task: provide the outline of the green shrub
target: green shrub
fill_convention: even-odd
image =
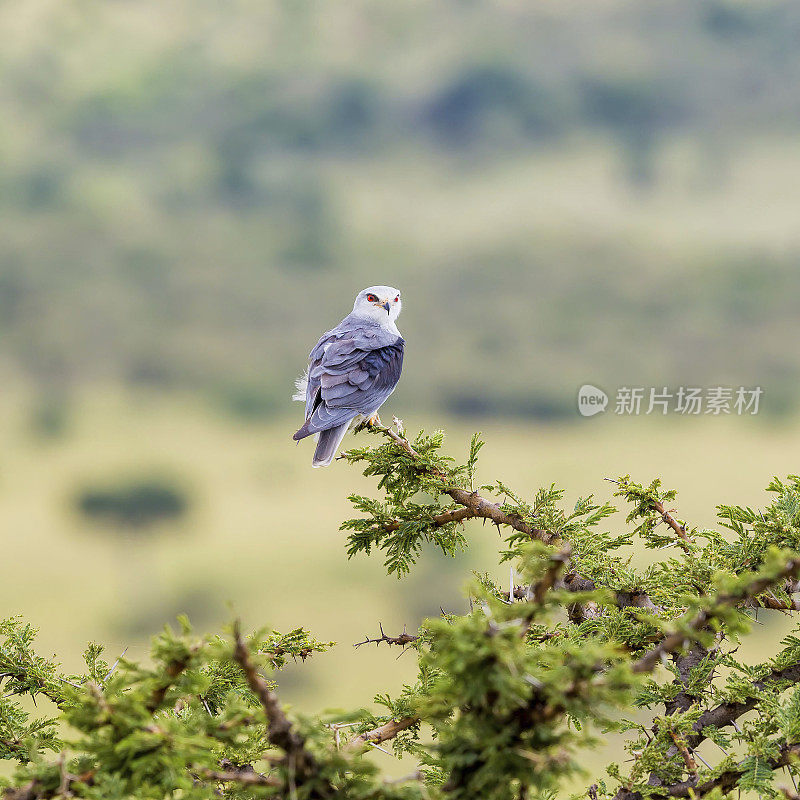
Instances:
[[[184,620],[178,633],[168,629],[155,638],[146,665],[121,658],[109,666],[97,645],[88,646],[83,673],[64,676],[56,663],[34,653],[34,631],[17,618],[0,623],[0,757],[19,764],[2,794],[6,800],[54,797],[119,798],[285,798],[517,800],[563,796],[565,784],[582,780],[589,800],[698,797],[718,798],[741,792],[776,798],[775,773],[800,773],[800,637],[787,635],[776,655],[748,664],[736,654],[757,609],[795,613],[800,561],[800,475],[771,482],[772,502],[760,511],[740,506],[719,506],[720,530],[695,529],[674,514],[675,491],[664,489],[658,479],[643,486],[624,476],[613,482],[613,494],[630,508],[623,524],[611,504],[588,497],[566,504],[562,490],[550,486],[527,499],[500,481],[480,485],[475,474],[482,441],[473,437],[466,462],[460,465],[442,452],[443,433],[407,438],[399,422],[394,429],[372,428],[383,441],[346,452],[344,458],[378,481],[380,497],[350,496],[358,515],[344,522],[350,555],[381,553],[389,574],[409,574],[422,547],[435,546],[450,555],[467,545],[466,522],[489,522],[504,534],[500,560],[515,565],[522,582],[500,587],[486,575],[476,575],[469,612],[426,621],[418,631],[364,640],[412,650],[420,664],[416,682],[374,699],[386,710],[377,715],[363,709],[311,717],[286,713],[271,676],[291,658],[304,660],[331,647],[299,629],[286,634],[266,630],[243,638],[237,622],[224,636],[196,637]],[[385,745],[417,762],[417,769],[401,780],[384,780],[364,752]],[[586,752],[612,731],[621,739],[621,756],[599,776],[582,769]],[[652,551],[645,567],[633,567],[630,557],[634,545]],[[23,696],[40,702],[34,718]]]

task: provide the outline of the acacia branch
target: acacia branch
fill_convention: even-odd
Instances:
[[[530,526],[519,515],[503,511],[499,504],[490,502],[473,491],[445,485],[441,490],[466,509],[460,519],[479,517],[492,520],[497,525],[506,525],[548,544],[552,543],[557,537],[547,531]],[[665,636],[654,648],[643,655],[633,666],[634,673],[651,672],[663,656],[679,649],[689,637],[692,630],[699,632],[704,629],[715,615],[712,610],[701,611],[689,626],[689,632],[678,632]],[[747,593],[732,597],[720,597],[717,602],[720,608],[739,602],[753,600],[777,580],[762,579],[749,586]],[[372,426],[378,431],[387,436],[415,461],[420,462],[422,458],[404,436],[385,426]],[[664,506],[660,501],[653,501],[654,508],[685,544],[690,541],[686,530]],[[647,594],[643,593],[628,597],[619,592],[617,598],[618,606],[624,603],[652,610],[657,610]],[[564,581],[566,586],[576,591],[594,590],[597,586],[595,582],[574,574]],[[585,608],[577,604],[570,611],[570,620],[580,622],[600,612],[597,608]],[[448,484],[447,475],[434,468],[427,468],[429,474]],[[800,564],[788,568],[779,578],[795,578]],[[780,603],[773,600],[764,599],[766,604]]]
[[[451,486],[446,475],[442,472],[424,465],[428,474],[442,481],[442,493],[450,496],[459,506],[432,516],[432,524],[437,527],[450,523],[475,518],[489,519],[497,526],[504,525],[546,544],[553,544],[559,538],[548,531],[530,525],[517,514],[504,511],[499,503],[493,502],[470,490]],[[657,612],[657,608],[646,592],[616,592],[616,599],[619,609],[631,606]],[[384,435],[392,441],[421,467],[423,459],[406,438],[390,428],[375,424],[371,429]],[[574,592],[592,591],[598,588],[594,581],[574,573],[568,573],[563,580],[563,587]],[[595,602],[581,605],[576,604],[569,609],[570,619],[576,623],[598,616],[601,612]],[[396,531],[402,524],[400,520],[390,520],[382,524],[387,533]],[[516,598],[521,599],[527,594],[527,588],[519,587],[519,593],[513,592]]]
[[[26,754],[26,749],[20,740],[18,739],[11,740],[0,737],[0,745],[8,750],[8,751],[21,754]]]
[[[434,516],[436,526],[472,518],[486,518],[498,525],[505,525],[546,543],[551,543],[556,537],[547,531],[529,525],[519,515],[503,511],[499,503],[493,503],[477,494],[477,492],[451,486],[446,474],[434,468],[427,468],[428,474],[443,482],[442,493],[450,496],[461,508],[446,511]],[[390,428],[380,425],[375,425],[370,427],[387,436],[409,456],[417,462],[421,462],[422,458],[405,437]],[[387,531],[396,530],[400,523],[395,520],[387,523]]]
[[[686,530],[686,527],[679,522],[672,514],[669,510],[667,510],[661,501],[653,500],[652,504],[657,513],[661,516],[662,520],[675,532],[683,549],[688,550],[687,545],[692,541]]]
[[[274,746],[283,750],[291,760],[300,775],[305,774],[314,766],[314,759],[306,749],[304,738],[294,730],[277,697],[258,672],[250,657],[249,651],[241,635],[238,621],[234,627],[234,646],[233,657],[242,669],[249,687],[259,700],[268,720],[268,740]]]
[[[725,609],[739,603],[748,598],[757,597],[770,586],[782,580],[796,576],[800,569],[800,556],[788,560],[777,576],[771,577],[764,576],[753,581],[747,586],[731,593],[718,596],[711,608],[700,610],[689,623],[686,630],[677,631],[666,636],[653,648],[637,660],[632,667],[634,673],[650,672],[663,656],[680,648],[686,640],[705,629],[711,621]]]
[[[744,770],[738,767],[702,784],[697,786],[697,769],[690,751],[706,738],[704,731],[707,726],[733,724],[737,717],[755,707],[756,700],[752,698],[745,702],[724,704],[704,713],[693,725],[694,733],[681,742],[674,738],[674,752],[681,752],[690,775],[689,780],[664,788],[664,795],[672,797],[690,797],[701,796],[719,787],[724,792],[735,786]],[[656,646],[634,663],[632,668],[634,672],[647,672],[653,670],[665,654],[681,647],[687,638],[691,638],[693,632],[699,633],[726,607],[734,606],[749,598],[756,597],[774,583],[796,577],[800,569],[800,557],[789,558],[777,576],[764,576],[733,592],[719,596],[711,608],[701,610],[688,625],[689,630],[676,632],[667,636]],[[754,692],[764,688],[771,683],[800,678],[800,664],[773,672],[753,685]],[[622,787],[615,795],[614,800],[640,800],[641,794]],[[773,770],[786,765],[787,761],[769,767]],[[797,756],[797,752],[791,753],[787,750],[789,761]],[[650,786],[657,785],[651,776]]]
[[[662,790],[656,790],[653,795],[679,798],[686,797],[702,797],[719,787],[723,792],[728,792],[736,786],[739,780],[746,770],[745,762],[741,762],[734,767],[721,773],[717,776],[697,785],[692,779],[665,787],[662,794]],[[771,759],[765,759],[765,765],[773,771],[792,764],[800,755],[800,744],[785,744],[779,750],[778,755]]]
[[[379,744],[394,738],[401,732],[418,724],[421,720],[419,716],[413,715],[390,721],[369,731],[367,731],[352,739],[347,746],[348,749],[357,749],[369,744]]]
[[[670,735],[675,747],[682,757],[686,766],[688,772],[695,780],[697,776],[697,765],[690,751],[685,742],[678,734],[673,731],[670,731]]]
[[[648,506],[660,516],[663,522],[667,524],[675,533],[678,538],[676,542],[686,553],[690,552],[690,544],[694,542],[686,530],[686,526],[678,521],[674,516],[670,510],[666,509],[662,501],[654,498],[648,495],[646,499]],[[631,491],[631,487],[627,482],[606,478],[606,480],[620,487],[618,494],[628,496]],[[644,493],[637,491],[633,493],[640,503],[643,498]]]
[[[441,513],[434,515],[431,519],[431,523],[433,527],[440,527],[455,522],[460,522],[467,519],[474,518],[475,514],[471,508],[460,506],[460,507],[447,510]],[[395,519],[385,522],[383,525],[384,530],[391,533],[399,529],[402,524],[400,520]]]
[[[403,731],[417,724],[422,720],[417,716],[408,716],[395,720],[391,720],[383,725],[359,735],[348,744],[348,748],[355,749],[368,744],[378,744],[393,738]],[[530,588],[530,599],[539,606],[543,603],[546,594],[555,584],[560,573],[571,554],[571,549],[568,544],[563,549],[551,556],[549,565],[543,576]],[[380,625],[381,637],[376,639],[368,639],[355,645],[356,647],[371,642],[379,643],[384,642],[391,644],[405,644],[418,638],[412,637],[404,632],[400,637],[387,637]],[[523,621],[523,631],[527,633],[530,623],[530,618]]]
[[[688,745],[692,750],[707,738],[703,732],[708,725],[718,728],[734,725],[738,718],[756,707],[760,699],[759,694],[770,687],[781,682],[794,683],[800,682],[800,661],[782,669],[772,671],[764,677],[752,684],[753,697],[741,702],[732,702],[723,703],[704,712],[693,725],[694,733],[686,739]]]
[[[746,770],[746,762],[744,761],[708,780],[698,783],[696,775],[687,780],[664,786],[649,786],[647,793],[648,798],[693,798],[702,797],[719,788],[724,794],[735,788],[739,780]],[[764,766],[773,771],[794,763],[800,755],[800,745],[796,744],[781,746],[777,756],[771,759],[765,759]],[[622,788],[614,795],[614,800],[643,800],[643,794],[628,788]]]
[[[800,569],[800,558],[790,559],[778,575],[772,578],[759,578],[736,592],[720,595],[710,607],[699,612],[681,629],[665,635],[652,649],[644,653],[632,666],[634,673],[652,672],[666,655],[681,650],[688,641],[696,641],[701,633],[729,607],[758,605],[781,610],[800,610],[800,603],[792,598],[788,603],[762,593],[781,580],[795,579]],[[690,780],[667,787],[651,787],[660,796],[684,797],[693,792],[702,796],[717,787],[725,788],[735,785],[744,769],[735,769],[703,784],[697,784],[697,769],[691,750],[704,738],[703,731],[707,726],[732,724],[736,718],[756,705],[755,698],[741,703],[723,704],[704,713],[696,723],[694,734],[673,743],[684,759]],[[490,520],[499,526],[504,525],[548,544],[558,539],[552,533],[531,526],[517,514],[504,511],[498,503],[492,503],[475,492],[450,485],[447,475],[427,465],[422,465],[432,477],[438,478],[442,484],[441,493],[449,495],[460,508],[450,509],[432,517],[434,526],[478,517]],[[678,544],[687,552],[692,540],[686,529],[660,501],[651,501],[652,508],[676,534]],[[659,611],[647,593],[627,594],[616,592],[617,607],[636,606],[653,611]],[[754,690],[783,679],[800,680],[800,665],[774,672],[754,684]],[[422,459],[405,437],[387,428],[378,428],[410,457],[419,463]],[[563,587],[577,591],[590,591],[597,588],[595,582],[572,573],[563,579]],[[600,611],[577,605],[570,610],[570,618],[577,623]],[[387,739],[397,734],[392,732],[401,724],[411,726],[417,719],[408,717],[401,721],[386,724]],[[532,587],[512,587],[508,598],[530,598]],[[561,712],[554,704],[537,709],[539,718],[551,718]],[[623,788],[617,794],[617,800],[629,800],[639,794]],[[788,760],[798,754],[795,746],[780,757]],[[401,522],[393,520],[387,523],[387,530],[396,530]],[[788,762],[777,759],[773,769]],[[360,743],[368,742],[368,735],[361,735]],[[376,729],[375,734],[381,736],[380,729]],[[797,585],[790,583],[793,592]]]
[[[497,526],[504,525],[546,544],[552,544],[558,540],[557,536],[546,530],[529,525],[518,514],[504,511],[499,503],[492,502],[474,491],[451,486],[445,473],[425,465],[428,474],[442,481],[442,493],[450,496],[460,506],[432,516],[432,524],[437,527],[450,523],[475,518],[489,519]],[[616,601],[619,608],[633,606],[652,611],[658,610],[646,592],[616,592]],[[404,436],[386,426],[376,425],[370,428],[383,434],[404,451],[406,455],[422,466],[423,459]],[[570,620],[577,623],[598,616],[601,612],[596,603],[576,604],[569,609]],[[598,588],[595,582],[572,572],[563,579],[563,586],[573,592],[592,591]],[[660,502],[656,502],[656,508],[665,520],[684,539],[689,540],[685,530]],[[402,524],[400,520],[389,520],[382,525],[387,532],[395,532]],[[526,590],[520,587],[520,594],[514,596],[521,600]]]
[[[704,732],[709,725],[718,728],[734,725],[739,717],[756,707],[760,698],[754,696],[745,701],[724,703],[706,711],[697,719],[693,726],[693,732],[682,740],[688,755],[707,738]],[[699,796],[706,794],[718,786],[724,790],[732,789],[743,770],[734,769],[720,777],[720,784],[710,780],[695,787],[691,780],[660,788],[654,792],[655,796],[690,797],[690,788]],[[782,682],[795,683],[800,681],[800,662],[779,670],[774,670],[763,678],[753,683],[752,690],[755,695],[771,686]],[[613,800],[641,800],[641,794],[622,787],[616,794]],[[774,770],[786,765],[795,756],[800,755],[800,745],[795,745],[782,755],[787,759],[785,763],[777,763],[770,768]],[[674,753],[680,750],[676,741]],[[681,752],[685,762],[687,756]]]
[[[396,637],[387,636],[382,627],[382,623],[379,623],[381,636],[377,638],[373,638],[365,637],[364,641],[354,643],[353,647],[357,648],[367,644],[374,643],[377,645],[383,643],[405,647],[409,644],[418,640],[420,636],[407,633],[405,627],[402,634]]]
[[[661,609],[655,605],[647,593],[638,591],[614,591],[614,603],[621,610],[628,608],[639,608],[654,613],[658,613]],[[562,578],[555,581],[554,588],[577,593],[595,591],[598,587],[594,581],[574,573],[568,573]],[[599,607],[596,603],[589,602],[582,604],[575,604],[567,609],[571,621],[578,623],[597,616],[601,613]],[[532,590],[531,585],[518,585],[513,588],[513,593],[502,591],[501,596],[505,599],[525,600],[529,598]]]
[[[792,598],[787,601],[780,600],[768,594],[747,603],[745,607],[760,608],[766,608],[771,610],[790,611],[800,611],[800,600]],[[791,590],[787,589],[790,593],[796,591],[793,587]]]
[[[250,764],[240,768],[233,767],[223,770],[216,770],[206,769],[200,770],[197,774],[200,779],[206,782],[227,783],[234,783],[245,786],[281,787],[283,783],[280,779],[256,772]]]

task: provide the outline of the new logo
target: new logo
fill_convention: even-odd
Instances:
[[[590,384],[585,384],[578,390],[578,410],[581,415],[585,417],[589,417],[605,411],[608,403],[608,397],[604,391]]]

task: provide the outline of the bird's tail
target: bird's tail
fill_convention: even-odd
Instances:
[[[320,432],[312,462],[312,467],[317,467],[328,466],[333,459],[350,425],[350,419],[348,421],[338,426]]]

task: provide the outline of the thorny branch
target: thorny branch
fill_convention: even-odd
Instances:
[[[686,549],[691,540],[685,528],[660,501],[654,500],[653,506],[657,513],[659,513],[663,520],[677,535],[681,546]]]
[[[548,531],[531,526],[514,513],[505,512],[499,503],[494,503],[481,496],[477,492],[450,486],[446,475],[433,469],[429,473],[443,482],[442,493],[449,495],[461,507],[443,512],[433,517],[435,525],[440,526],[450,522],[478,518],[488,519],[498,526],[504,525],[512,528],[546,544],[554,544],[558,538]],[[616,592],[616,602],[619,608],[636,607],[651,611],[659,610],[646,592]],[[391,428],[376,424],[372,429],[383,434],[402,449],[407,455],[419,463],[423,460],[407,439]],[[598,588],[595,582],[578,574],[568,572],[557,587],[576,592],[592,591]],[[576,624],[597,616],[601,613],[595,603],[573,605],[569,610],[570,618]],[[684,539],[689,539],[684,527],[662,506],[659,512],[672,527],[681,531]],[[385,523],[385,531],[391,532],[397,529],[401,524],[397,519]],[[514,594],[517,599],[524,598],[527,587],[518,587]]]
[[[666,636],[654,647],[633,664],[633,672],[638,673],[650,672],[660,664],[662,657],[683,647],[689,638],[691,630],[698,633],[725,609],[740,602],[745,598],[759,593],[776,581],[795,576],[800,572],[800,557],[790,559],[778,575],[772,579],[762,578],[750,584],[745,591],[720,595],[712,607],[701,611],[688,623],[687,630],[677,631]],[[379,743],[395,737],[400,732],[420,722],[419,716],[410,716],[396,720],[392,720],[384,725],[363,734],[351,741],[350,747],[360,746],[369,742]],[[546,721],[553,718],[564,710],[558,703],[537,707],[535,717],[531,717],[531,725],[537,721]],[[576,684],[566,689],[564,693],[565,698],[573,697],[580,692],[582,687]],[[633,800],[633,798],[618,794],[616,800]],[[597,673],[602,672],[603,667],[598,664]],[[694,747],[693,742],[687,741],[687,747]],[[554,562],[559,563],[561,559],[555,558]],[[788,669],[780,674],[789,674]],[[773,680],[781,680],[778,676]],[[796,668],[800,671],[800,665]]]
[[[667,786],[661,787],[653,787],[649,792],[649,797],[680,798],[693,798],[705,796],[717,788],[727,792],[734,788],[739,780],[746,770],[746,765],[743,761],[734,767],[721,773],[717,776],[701,783],[697,783],[691,779]],[[764,760],[765,769],[776,770],[794,763],[800,756],[800,744],[787,744],[780,747],[778,754],[773,758]],[[641,800],[642,794],[623,789],[615,795],[615,800]]]
[[[408,716],[395,720],[391,720],[384,724],[369,731],[363,733],[351,740],[348,744],[348,749],[357,749],[369,744],[379,744],[394,738],[400,733],[416,725],[420,722],[420,717],[416,716]]]
[[[419,635],[408,634],[405,628],[401,634],[395,637],[387,636],[382,627],[382,623],[379,623],[381,636],[376,638],[365,637],[365,640],[354,644],[353,647],[357,648],[367,644],[375,643],[377,645],[384,643],[391,645],[398,645],[404,648],[409,644],[419,640]]]
[[[680,524],[664,506],[660,499],[653,501],[653,507],[660,514],[662,519],[674,530],[677,537],[685,542],[691,541],[687,532],[686,534],[686,526]]]
[[[787,603],[762,592],[779,581],[765,579],[749,586],[745,594],[721,595],[713,607],[699,612],[684,630],[669,634],[633,663],[634,673],[651,672],[665,656],[681,649],[692,639],[692,632],[698,633],[705,629],[722,609],[731,605],[758,606],[782,610],[800,610],[800,601],[792,599]],[[710,725],[718,727],[734,724],[737,718],[755,706],[755,698],[741,703],[726,703],[704,712],[694,725],[694,734],[674,744],[681,753],[690,776],[689,781],[653,790],[666,796],[677,797],[689,796],[692,791],[701,796],[718,786],[723,788],[733,786],[741,773],[734,770],[706,784],[696,785],[697,770],[692,751],[705,737],[703,730]],[[549,533],[529,525],[517,515],[503,511],[499,504],[490,502],[473,491],[445,485],[441,489],[461,507],[434,516],[435,526],[475,518],[489,519],[497,525],[505,525],[551,545],[556,538]],[[385,741],[419,722],[419,717],[408,717],[392,721],[353,740],[349,746],[359,746],[371,741]],[[550,588],[563,588],[577,592],[596,590],[596,582],[574,573],[568,573],[559,580],[556,572]],[[633,606],[651,611],[659,611],[646,592],[617,592],[615,598],[618,608]],[[675,533],[684,551],[691,541],[686,529],[660,501],[655,501],[654,509]],[[800,680],[800,664],[781,670],[777,670],[753,684],[754,694],[770,684],[785,680]],[[390,429],[381,426],[377,429],[389,438],[412,458],[419,461],[420,457],[405,437]],[[581,622],[601,612],[594,604],[576,604],[568,610],[572,622]],[[795,580],[800,569],[800,559],[794,559],[787,563],[780,577],[787,579],[786,588],[794,592],[799,588]],[[519,586],[506,595],[507,599],[531,599],[532,586]],[[622,789],[614,800],[633,800],[635,794]],[[788,749],[783,757],[786,763],[800,751],[800,746]],[[387,522],[387,531],[396,530],[400,522]],[[433,473],[446,484],[446,475]],[[389,639],[382,632],[381,642]]]
[[[442,482],[442,492],[449,495],[462,509],[449,510],[433,517],[436,525],[442,525],[448,522],[461,521],[472,518],[486,518],[497,525],[505,525],[548,544],[553,542],[555,537],[547,531],[529,525],[517,515],[503,511],[500,504],[491,502],[480,496],[477,492],[451,486],[445,474],[436,470],[430,470],[429,474]],[[405,437],[388,427],[376,425],[372,428],[384,434],[416,461],[421,461],[420,457]],[[400,523],[396,521],[387,523],[387,531],[396,530]]]
[[[680,630],[666,636],[653,648],[638,659],[633,665],[633,672],[638,673],[651,671],[663,656],[678,649],[688,640],[692,639],[692,634],[702,631],[723,609],[737,604],[749,597],[758,596],[771,585],[783,579],[794,577],[800,572],[800,557],[789,559],[777,578],[771,579],[764,577],[748,585],[745,591],[719,595],[711,608],[701,610],[689,623],[686,630]]]
[[[693,541],[686,529],[685,525],[681,524],[674,516],[672,512],[666,508],[661,500],[652,498],[648,498],[648,503],[651,509],[655,511],[661,518],[675,533],[677,537],[675,544],[679,545],[686,553],[690,552],[690,545]],[[604,479],[618,486],[624,492],[626,488],[621,481],[609,478]]]
[[[431,469],[429,473],[443,482],[442,492],[449,495],[461,508],[447,511],[433,517],[435,522],[439,526],[456,520],[460,521],[472,518],[488,519],[498,526],[505,525],[547,544],[553,544],[558,537],[545,530],[531,526],[514,513],[505,512],[498,503],[494,503],[480,496],[477,492],[450,486],[445,474]],[[646,592],[616,592],[616,603],[620,609],[631,606],[657,612],[657,608]],[[415,461],[421,462],[421,457],[406,438],[390,428],[376,424],[372,429],[388,437]],[[592,591],[598,588],[594,581],[574,573],[568,573],[563,580],[563,588],[577,592]],[[576,604],[569,609],[570,620],[577,623],[597,616],[601,613],[595,603]],[[685,528],[657,501],[656,509],[684,542],[689,540]],[[397,529],[400,523],[395,520],[386,523],[386,530],[390,532]],[[520,599],[528,589],[520,587],[520,594],[513,593]]]
[[[697,765],[689,749],[686,744],[679,735],[673,731],[670,731],[670,736],[678,752],[680,752],[686,766],[688,773],[695,779],[697,775]]]
[[[300,778],[316,766],[313,757],[306,749],[303,737],[295,731],[284,711],[275,693],[270,690],[266,682],[258,672],[250,657],[249,651],[241,635],[238,622],[234,628],[234,659],[242,668],[249,687],[260,701],[268,721],[268,739],[272,745],[283,750]]]
[[[752,684],[752,698],[742,702],[731,702],[723,703],[704,712],[693,725],[694,734],[686,738],[687,744],[692,750],[707,738],[703,732],[708,726],[721,728],[734,725],[737,719],[757,706],[759,695],[770,686],[783,682],[792,683],[800,683],[800,662],[779,670],[773,670],[764,677]]]
[[[228,769],[220,770],[203,769],[198,772],[198,777],[205,782],[224,783],[234,783],[244,786],[282,787],[282,781],[276,778],[256,772],[251,765],[239,768],[229,767]]]

